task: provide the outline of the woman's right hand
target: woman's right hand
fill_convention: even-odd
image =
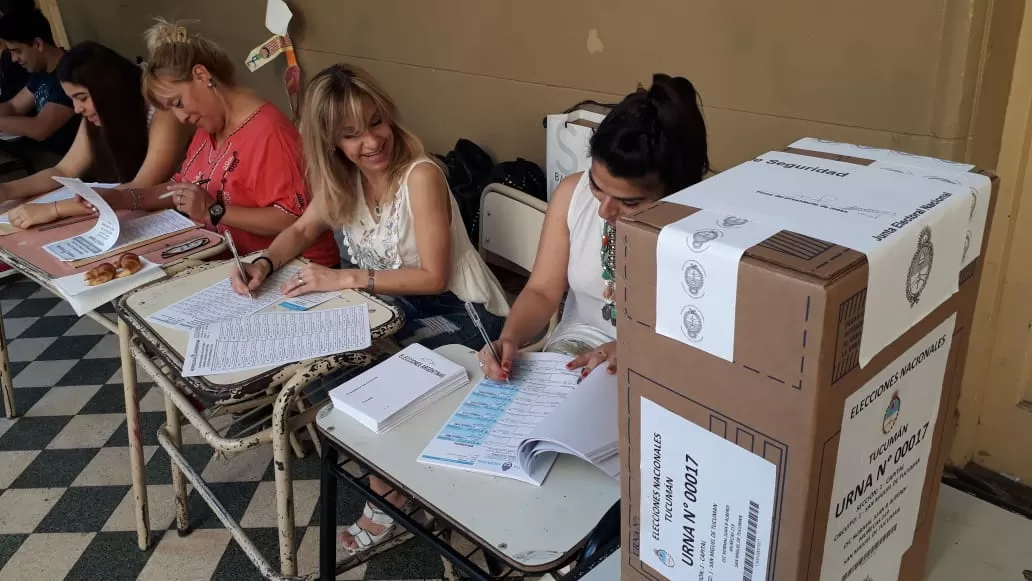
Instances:
[[[485,345],[478,354],[480,366],[487,378],[497,381],[506,380],[510,379],[512,360],[518,351],[516,343],[510,339],[506,338],[501,338],[491,343],[501,360],[499,363],[496,359],[489,346]]]
[[[231,283],[233,290],[238,294],[244,296],[250,295],[253,291],[257,291],[268,275],[266,261],[261,261],[256,264],[240,262],[247,277],[246,281],[239,271],[241,270],[230,264]]]
[[[10,224],[20,229],[27,229],[37,225],[48,223],[60,219],[57,208],[56,203],[46,203],[42,204],[32,203],[25,203],[11,210],[8,214],[8,220]]]

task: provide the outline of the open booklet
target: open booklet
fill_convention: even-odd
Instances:
[[[511,381],[484,380],[475,386],[434,438],[428,444],[418,459],[422,463],[445,466],[511,478],[538,485],[542,484],[560,452],[573,455],[591,463],[613,477],[619,475],[616,378],[600,367],[581,382],[579,370],[567,370],[565,366],[572,358],[564,355],[545,353],[531,353],[514,360]]]

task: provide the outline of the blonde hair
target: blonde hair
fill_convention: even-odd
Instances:
[[[393,132],[394,138],[388,171],[388,191],[384,203],[392,199],[411,164],[426,154],[421,140],[404,127],[396,104],[369,73],[356,66],[337,64],[322,71],[313,77],[307,87],[300,125],[306,164],[306,178],[310,194],[323,205],[331,224],[342,225],[350,221],[360,200],[357,188],[359,178],[357,168],[337,148],[345,121],[350,119],[359,134],[366,130],[366,106],[362,97],[368,98]]]
[[[145,98],[153,105],[162,109],[167,105],[157,100],[156,91],[171,83],[187,82],[193,79],[193,68],[199,65],[204,66],[215,80],[223,85],[234,86],[235,68],[229,56],[214,42],[198,35],[189,33],[182,22],[172,22],[158,17],[157,22],[145,31],[144,36],[149,55],[142,79],[142,88]]]

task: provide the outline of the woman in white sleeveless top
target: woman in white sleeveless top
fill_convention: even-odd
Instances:
[[[275,239],[263,256],[245,266],[247,281],[234,269],[233,288],[242,295],[257,288],[271,272],[292,259],[328,228],[342,228],[350,262],[359,268],[333,269],[309,264],[283,288],[288,297],[310,292],[356,289],[392,296],[406,314],[406,324],[394,337],[402,343],[418,342],[429,348],[458,342],[479,350],[485,343],[466,311],[465,302],[473,305],[490,337],[499,334],[509,307],[500,286],[471,244],[441,168],[425,154],[421,141],[401,125],[396,105],[371,76],[357,68],[337,64],[315,75],[307,88],[301,123],[309,186],[315,200],[302,217]],[[367,503],[362,517],[342,534],[341,542],[346,551],[363,551],[386,538],[395,525],[389,516]],[[381,495],[390,492],[392,487],[372,477],[370,486]],[[387,498],[398,507],[408,500],[396,491]]]
[[[506,377],[519,347],[533,340],[558,310],[563,296],[567,297],[559,325],[544,350],[577,356],[568,366],[572,369],[581,368],[584,376],[600,364],[607,363],[610,373],[616,373],[616,311],[614,301],[615,263],[615,223],[621,216],[700,181],[709,169],[705,126],[695,89],[688,79],[656,74],[651,87],[630,94],[608,114],[590,140],[591,165],[588,171],[569,176],[560,183],[550,200],[532,274],[513,307],[495,347],[502,361],[498,364],[488,348],[483,348],[478,356],[487,376],[497,379]]]

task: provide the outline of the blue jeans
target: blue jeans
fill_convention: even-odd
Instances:
[[[403,347],[413,343],[419,343],[431,350],[447,344],[461,344],[475,350],[481,349],[485,344],[483,338],[466,311],[464,302],[451,292],[446,292],[440,295],[402,296],[390,298],[404,313],[407,323],[393,336],[397,343]],[[488,312],[482,303],[472,303],[490,339],[495,340],[501,332],[505,319]]]

